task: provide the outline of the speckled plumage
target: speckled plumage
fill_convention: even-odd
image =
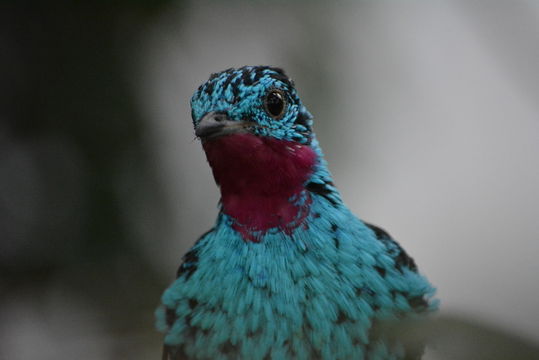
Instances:
[[[204,117],[213,112],[226,115],[230,120],[247,124],[240,134],[225,135],[215,140],[206,140],[204,146],[215,177],[221,188],[223,200],[215,227],[203,235],[185,256],[176,280],[164,293],[161,306],[157,311],[157,325],[165,334],[163,359],[399,359],[419,357],[422,349],[410,349],[400,342],[373,330],[379,321],[423,316],[436,308],[436,301],[430,300],[434,291],[426,279],[418,273],[415,263],[398,244],[381,229],[361,221],[348,210],[335,187],[312,128],[312,117],[301,102],[292,82],[281,69],[266,67],[243,67],[214,74],[194,94],[191,102],[194,127],[200,127]],[[279,119],[272,118],[264,107],[265,95],[274,88],[286,94],[286,109]],[[309,169],[289,178],[277,172],[290,166],[310,164],[309,152],[315,155]],[[254,168],[245,177],[233,166]],[[267,150],[272,146],[285,146],[286,152]],[[254,206],[242,214],[241,209],[244,203]],[[252,214],[270,210],[275,214]],[[227,170],[229,165],[234,171],[233,177]],[[292,190],[286,192],[288,181]]]

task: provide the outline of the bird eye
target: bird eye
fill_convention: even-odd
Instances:
[[[275,89],[271,89],[273,90],[269,91],[264,100],[264,104],[266,112],[272,117],[276,119],[280,119],[283,116],[286,105],[285,95],[281,90]]]

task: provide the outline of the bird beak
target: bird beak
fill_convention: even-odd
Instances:
[[[222,112],[210,112],[203,116],[203,117],[195,128],[195,135],[205,141],[226,135],[237,133],[244,133],[248,132],[253,123],[245,121],[240,121],[230,120],[226,114]]]

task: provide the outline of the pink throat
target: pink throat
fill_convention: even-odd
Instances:
[[[221,190],[223,211],[234,220],[233,228],[240,232],[245,240],[259,242],[259,237],[273,227],[289,232],[301,225],[309,212],[310,198],[303,186],[312,173],[317,156],[311,147],[294,142],[242,133],[225,136],[202,143],[215,178]],[[306,193],[300,202],[302,193]]]

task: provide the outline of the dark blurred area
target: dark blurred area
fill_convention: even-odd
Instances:
[[[149,342],[156,342],[156,351],[161,337],[153,331],[153,312],[166,281],[158,277],[136,241],[144,231],[159,235],[159,225],[167,216],[155,178],[154,164],[143,140],[147,125],[141,120],[126,69],[130,61],[127,55],[148,23],[166,1],[113,2],[67,2],[3,3],[0,12],[0,191],[0,324],[0,359],[34,358],[32,354],[41,353],[43,359],[64,357],[68,352],[47,348],[38,350],[40,344],[66,346],[79,338],[90,338],[87,329],[107,345],[88,344],[88,352],[75,358],[130,358]],[[57,329],[39,329],[40,326],[66,327],[64,331]],[[130,336],[141,338],[134,342],[128,340]],[[55,339],[60,333],[67,337]],[[17,321],[7,321],[14,315]]]

